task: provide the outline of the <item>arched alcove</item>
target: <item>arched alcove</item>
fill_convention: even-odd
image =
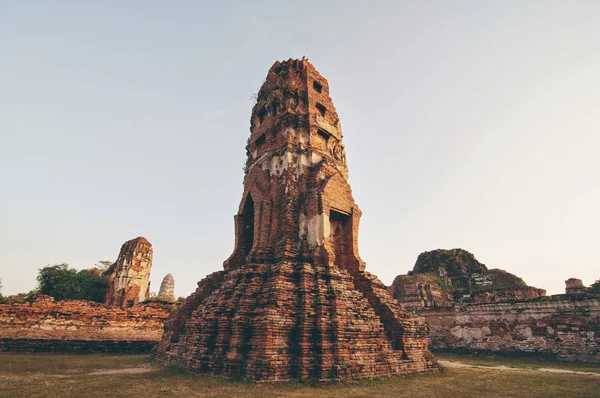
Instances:
[[[242,215],[242,237],[241,241],[243,245],[243,255],[246,256],[250,253],[254,243],[254,202],[251,195],[248,194],[243,210]]]

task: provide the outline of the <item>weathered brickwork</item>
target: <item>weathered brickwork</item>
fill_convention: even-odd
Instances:
[[[569,279],[565,281],[566,286],[565,290],[566,294],[577,295],[585,294],[587,290],[587,289],[583,284],[581,280],[582,279],[573,278],[569,278]]]
[[[105,303],[109,306],[122,308],[131,307],[141,302],[149,299],[150,289],[150,275],[152,264],[152,245],[142,236],[124,243],[121,248],[117,261],[107,270],[105,274],[109,279],[109,288],[107,292]]]
[[[175,308],[173,304],[157,303],[144,303],[126,309],[108,308],[101,304],[82,300],[64,301],[57,301],[47,296],[39,296],[37,300],[30,303],[8,304],[0,304],[0,350],[51,351],[133,351],[148,350],[162,337],[164,321]]]
[[[457,304],[472,303],[487,303],[533,299],[545,296],[545,290],[529,286],[520,278],[501,269],[490,269],[475,259],[474,255],[462,249],[443,250],[439,249],[420,254],[412,271],[405,275],[398,275],[389,289],[390,294],[404,307],[413,309],[436,308],[445,308],[452,307]]]
[[[450,351],[497,353],[512,355],[533,354],[568,361],[583,361],[600,363],[600,297],[579,298],[566,295],[560,295],[529,301],[496,303],[490,304],[469,304],[451,309],[430,309],[419,312],[421,319],[426,322],[430,330],[429,338],[432,349]]]
[[[404,307],[419,315],[420,319],[428,325],[430,347],[434,350],[456,351],[474,353],[500,353],[510,355],[520,355],[531,354],[565,360],[600,362],[599,346],[600,338],[600,297],[589,294],[579,279],[572,278],[566,281],[566,295],[546,296],[544,290],[528,286],[518,277],[499,269],[489,270],[470,253],[461,249],[429,251],[421,254],[409,275],[399,275],[388,289],[392,296]]]
[[[307,60],[289,60],[274,64],[258,94],[258,100],[252,112],[243,195],[235,220],[235,246],[233,254],[224,263],[224,271],[215,273],[200,281],[197,289],[165,323],[165,334],[155,351],[155,359],[190,370],[260,381],[357,379],[437,370],[437,365],[427,346],[425,327],[397,305],[384,286],[375,276],[364,271],[365,264],[358,255],[358,229],[361,212],[352,198],[339,119],[329,95],[328,83]]]

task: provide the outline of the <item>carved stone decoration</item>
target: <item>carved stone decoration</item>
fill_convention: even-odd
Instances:
[[[153,251],[152,246],[144,237],[140,237],[127,241],[122,246],[117,260],[105,273],[109,279],[109,288],[106,295],[105,304],[108,306],[127,308],[149,299],[150,277]]]
[[[210,275],[198,283],[198,288],[165,323],[165,335],[153,354],[159,361],[195,371],[259,381],[358,379],[437,370],[438,365],[428,349],[425,326],[397,305],[378,278],[367,272],[358,252],[358,230],[361,211],[355,203],[348,182],[348,170],[341,142],[342,133],[335,108],[330,98],[328,83],[307,60],[290,60],[276,63],[270,69],[253,108],[247,152],[251,154],[245,170],[244,189],[235,222],[235,249],[224,263],[224,270]],[[329,150],[334,143],[338,144],[338,157]]]

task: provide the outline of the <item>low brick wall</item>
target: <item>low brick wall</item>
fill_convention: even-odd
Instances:
[[[0,304],[0,351],[49,352],[150,352],[155,343],[162,338],[164,322],[173,309],[174,304],[161,303],[157,302],[143,303],[127,309],[111,308],[98,303],[78,300],[74,301],[55,301],[50,297],[42,296],[34,302],[15,304]]]
[[[40,339],[2,338],[0,341],[0,352],[42,352],[65,353],[105,353],[150,354],[157,342],[152,340],[75,340],[67,339],[63,340],[55,339]]]
[[[452,309],[421,310],[420,317],[430,328],[429,338],[431,350],[466,353],[492,353],[523,356],[527,354],[569,361],[579,361],[600,363],[600,298],[559,295],[535,300],[510,303],[474,304],[459,306]]]

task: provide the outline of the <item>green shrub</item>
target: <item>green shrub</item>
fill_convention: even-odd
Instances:
[[[39,270],[37,279],[39,293],[51,296],[56,300],[86,300],[98,302],[103,302],[108,288],[108,279],[102,276],[100,270],[96,268],[87,269],[78,271],[74,269],[70,268],[68,264],[64,263],[51,266],[47,266]]]

